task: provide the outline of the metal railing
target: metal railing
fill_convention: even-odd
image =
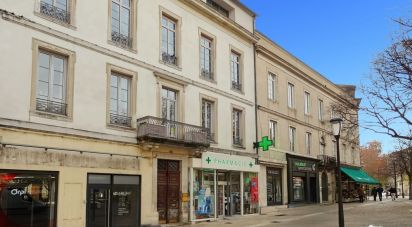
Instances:
[[[132,46],[132,37],[124,35],[114,31],[112,31],[111,34],[111,38],[112,42],[119,46],[123,47],[124,48],[131,48]]]
[[[110,124],[117,125],[125,127],[131,127],[131,124],[132,118],[127,116],[121,115],[110,113]]]
[[[233,144],[237,146],[243,146],[243,143],[242,138],[238,137],[234,137],[233,140]]]
[[[204,69],[202,69],[201,72],[201,76],[207,79],[212,80],[213,80],[213,73],[211,71]]]
[[[317,156],[317,157],[321,162],[322,165],[327,166],[332,166],[336,165],[336,159],[335,157],[322,154],[320,155]]]
[[[163,52],[162,55],[162,61],[168,64],[170,64],[177,65],[177,57],[175,55],[171,55],[167,53]]]
[[[70,14],[67,10],[63,9],[57,7],[42,1],[40,3],[40,13],[56,19],[66,23],[70,23]]]
[[[237,81],[232,81],[232,88],[240,91],[242,88],[241,83]]]
[[[207,128],[197,126],[155,117],[150,116],[146,116],[137,120],[137,137],[139,138],[154,139],[159,140],[162,142],[165,140],[169,142],[174,142],[194,145],[205,146],[210,146],[210,139],[212,136],[210,132]]]
[[[42,99],[37,98],[36,101],[36,110],[46,112],[62,115],[66,115],[67,113],[67,105],[66,103],[58,102]]]

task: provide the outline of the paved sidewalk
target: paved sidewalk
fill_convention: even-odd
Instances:
[[[255,215],[231,217],[213,222],[206,222],[194,224],[191,227],[213,227],[217,226],[238,227],[267,227],[272,226],[276,227],[280,226],[285,227],[331,227],[338,226],[338,208],[336,203],[332,205],[314,205],[283,209],[279,212],[265,215]],[[373,227],[412,227],[412,200],[400,199],[393,201],[384,198],[383,202],[370,200],[365,203],[344,203],[345,222],[345,226],[350,227]]]

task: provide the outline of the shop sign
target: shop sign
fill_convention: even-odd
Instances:
[[[316,163],[312,162],[310,162],[303,160],[296,160],[292,161],[292,169],[295,171],[301,171],[316,172]]]
[[[275,175],[279,175],[280,174],[280,170],[278,169],[269,169],[268,167],[267,172],[267,174]]]
[[[23,190],[21,190],[14,188],[16,189],[11,189],[10,192],[10,194],[14,196],[18,195],[21,196],[27,193]]]
[[[259,166],[255,164],[255,159],[248,157],[233,155],[223,154],[211,152],[206,152],[202,154],[202,168],[216,169],[229,170],[243,171],[248,172],[258,172],[259,170]]]

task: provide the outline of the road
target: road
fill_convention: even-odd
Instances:
[[[336,204],[332,205],[314,205],[292,208],[282,209],[275,213],[263,215],[252,215],[241,217],[232,217],[214,222],[210,222],[198,223],[190,226],[201,227],[213,227],[217,226],[234,227],[268,227],[272,226],[277,227],[331,227],[338,226],[338,209]],[[400,199],[394,201],[384,199],[382,202],[375,202],[370,200],[362,204],[358,203],[344,203],[345,227],[412,227],[412,200]]]

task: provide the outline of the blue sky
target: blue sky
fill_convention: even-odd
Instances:
[[[402,18],[412,18],[412,0],[348,0],[342,1],[334,0],[314,0],[310,1],[294,0],[240,0],[258,14],[256,25],[257,29],[265,34],[277,43],[332,81],[338,84],[353,84],[358,86],[365,81],[365,77],[371,73],[371,62],[377,54],[386,48],[391,42],[399,27],[392,19]],[[361,129],[361,145],[375,139],[381,141],[385,152],[391,151],[396,143],[389,137],[380,135]],[[360,122],[364,120],[367,116],[360,116]],[[357,96],[362,98],[362,94],[358,91]]]

